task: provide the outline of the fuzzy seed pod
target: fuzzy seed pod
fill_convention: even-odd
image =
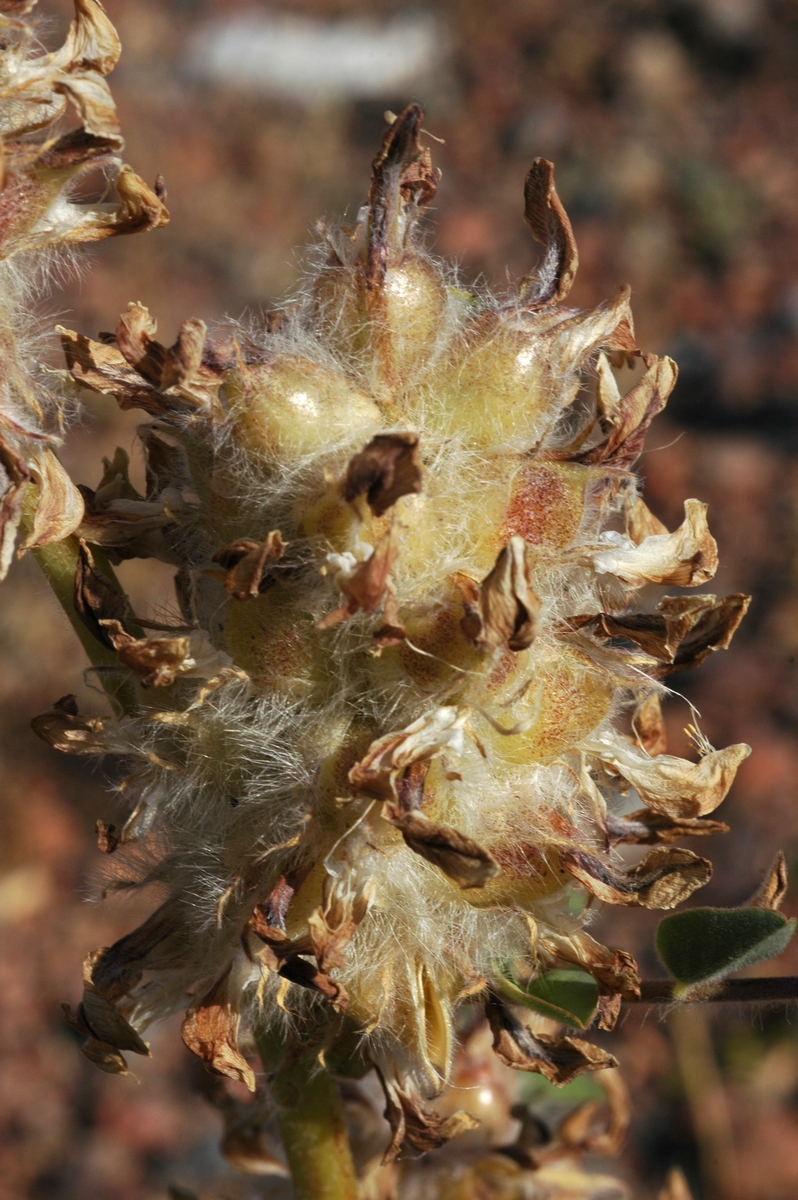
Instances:
[[[664,595],[653,612],[634,607],[642,587],[691,588],[711,580],[718,562],[703,503],[687,499],[683,524],[671,533],[644,507],[632,466],[677,377],[674,363],[637,349],[627,291],[591,312],[565,307],[578,256],[549,162],[536,160],[525,183],[525,218],[543,249],[541,264],[509,300],[463,290],[451,269],[425,252],[418,230],[439,178],[419,140],[423,112],[413,104],[391,122],[374,163],[368,199],[352,229],[326,230],[314,279],[262,328],[207,330],[201,320],[187,320],[171,348],[160,343],[146,307],[131,303],[111,340],[61,331],[70,380],[147,415],[138,432],[147,467],[145,495],[131,486],[124,451],[79,495],[54,457],[51,432],[2,308],[5,563],[11,555],[26,488],[38,483],[38,508],[22,549],[65,538],[76,548],[75,609],[128,696],[123,714],[82,717],[69,697],[35,722],[36,733],[62,752],[122,754],[129,765],[124,828],[101,827],[100,848],[121,863],[111,887],[157,882],[166,898],[142,927],[86,960],[86,997],[73,1022],[85,1036],[85,1052],[105,1070],[126,1071],[124,1052],[147,1052],[140,1035],[153,1020],[182,1010],[184,1041],[211,1069],[254,1087],[244,1031],[317,1043],[339,1073],[354,1035],[360,1060],[379,1069],[393,1131],[389,1158],[406,1143],[425,1151],[474,1123],[466,1112],[439,1116],[425,1105],[449,1080],[458,1005],[484,1003],[500,1060],[560,1084],[615,1060],[584,1037],[535,1032],[510,997],[549,968],[575,965],[596,978],[602,1027],[639,988],[634,960],[593,940],[585,929],[596,902],[669,910],[710,879],[710,862],[673,841],[724,829],[712,816],[749,747],[701,748],[696,763],[665,754],[659,699],[664,678],[727,646],[748,598]],[[116,159],[121,144],[104,78],[119,49],[97,0],[77,0],[77,19],[62,51],[33,57],[23,26],[10,16],[2,69],[6,180],[2,194],[3,305],[19,299],[8,256],[165,223],[162,200]],[[176,604],[169,629],[137,621],[106,564],[147,556],[175,565]],[[86,162],[110,164],[120,203],[85,213],[63,191]],[[46,130],[69,101],[82,126],[52,144]],[[648,846],[637,866],[625,868],[613,848],[621,842]]]

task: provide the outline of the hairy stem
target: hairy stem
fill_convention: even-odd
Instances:
[[[113,668],[109,671],[100,670],[100,678],[104,688],[119,715],[134,713],[141,708],[138,685],[122,671],[114,651],[100,643],[83,623],[75,610],[74,603],[75,576],[78,561],[79,543],[73,535],[61,541],[34,548],[30,551],[39,565],[53,592],[66,614],[92,665],[99,668]],[[28,487],[20,528],[21,538],[27,537],[31,527],[35,510],[35,493],[33,487]],[[95,561],[105,575],[122,590],[110,564],[100,552],[94,550]]]
[[[710,989],[680,998],[678,1003],[733,1002],[764,1003],[780,1003],[798,1000],[798,976],[773,976],[727,980]],[[650,980],[641,982],[641,998],[630,1002],[648,1004],[669,1003],[674,1001],[674,982],[670,980]]]
[[[297,1200],[357,1200],[358,1188],[338,1089],[331,1075],[321,1067],[317,1057],[312,1054],[297,1060],[290,1055],[271,1080],[272,1092],[279,1106],[278,1119]],[[267,1072],[274,1053],[268,1037],[256,1034],[256,1042]]]

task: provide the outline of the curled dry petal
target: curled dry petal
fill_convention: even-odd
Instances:
[[[403,730],[376,740],[371,745],[365,757],[349,770],[349,781],[357,791],[382,800],[397,800],[397,780],[412,763],[429,760],[447,751],[457,755],[462,753],[464,746],[464,727],[468,718],[468,709],[448,706],[438,708],[423,716]]]
[[[110,649],[115,649],[114,642],[106,622],[110,620],[117,624],[128,616],[128,601],[115,583],[97,569],[93,556],[85,542],[81,541],[79,546],[74,585],[74,608],[79,618],[96,640]]]
[[[774,910],[778,910],[786,894],[788,887],[788,877],[785,857],[783,851],[778,851],[762,882],[748,901],[747,907]]]
[[[676,818],[647,808],[643,808],[622,817],[609,814],[606,820],[607,833],[611,844],[668,844],[692,836],[706,836],[727,832],[729,828],[725,823],[704,818]]]
[[[77,69],[93,70],[104,76],[110,73],[117,63],[121,52],[121,44],[115,29],[98,0],[75,0],[75,17],[71,23],[64,45],[52,57],[53,64],[73,72]]]
[[[372,877],[360,888],[354,887],[349,877],[327,876],[323,891],[323,905],[312,912],[307,920],[313,951],[320,970],[325,973],[344,966],[346,961],[346,948],[372,905],[376,892],[376,882]]]
[[[638,545],[648,537],[656,535],[668,535],[668,529],[649,509],[641,498],[636,497],[629,504],[626,510],[625,522],[627,535],[634,544]]]
[[[714,811],[725,798],[734,780],[738,767],[752,752],[747,744],[739,744],[706,754],[696,763],[669,755],[661,754],[652,759],[620,739],[607,735],[590,742],[590,748],[602,761],[620,774],[637,792],[643,802],[655,811],[676,818],[705,816]]]
[[[42,451],[31,464],[31,474],[38,484],[38,495],[31,531],[20,548],[20,552],[26,550],[64,540],[80,526],[84,510],[83,500],[80,492],[74,485],[53,451],[49,448]]]
[[[521,296],[525,310],[558,304],[568,295],[578,268],[578,252],[570,222],[557,193],[554,181],[554,165],[544,158],[537,158],[528,172],[524,185],[525,219],[535,238],[545,249],[544,260],[533,276],[523,282],[521,289]]]
[[[389,510],[401,496],[422,492],[422,469],[418,454],[419,436],[413,432],[376,434],[364,449],[350,460],[341,491],[343,498],[351,503],[364,494],[372,512],[379,517]]]
[[[507,647],[513,652],[528,649],[536,635],[541,602],[532,585],[532,550],[520,536],[512,536],[498,556],[495,565],[478,589],[461,575],[455,578],[463,594],[466,611],[462,624],[465,631],[479,649],[489,651]]]
[[[201,629],[173,637],[152,637],[136,638],[126,632],[118,620],[101,619],[100,624],[107,633],[111,646],[116,650],[120,663],[142,676],[142,684],[147,687],[170,686],[178,677],[211,678],[234,664],[230,656],[214,647],[207,633]]]
[[[291,982],[319,993],[326,998],[337,1012],[345,1011],[349,1002],[349,997],[343,985],[333,979],[325,972],[306,959],[297,955],[286,958],[279,969],[279,974]]]
[[[635,737],[638,744],[652,758],[665,753],[667,749],[667,736],[662,714],[660,698],[657,694],[653,693],[642,700],[637,706],[634,713],[632,724]]]
[[[436,866],[463,889],[480,888],[500,873],[500,868],[494,857],[471,838],[448,826],[438,824],[416,810],[392,818],[392,824],[399,829],[407,845],[415,852]]]
[[[582,1039],[567,1037],[560,1038],[544,1034],[533,1034],[497,997],[491,996],[486,1005],[486,1012],[493,1037],[493,1049],[503,1063],[514,1069],[541,1074],[551,1083],[562,1086],[583,1073],[618,1066],[615,1058],[600,1048]]]
[[[97,847],[100,852],[104,854],[113,854],[121,843],[121,832],[115,824],[107,824],[103,821],[98,819],[95,825],[97,840]]]
[[[68,369],[77,383],[103,395],[112,395],[123,409],[139,407],[153,416],[161,416],[169,410],[169,401],[133,369],[116,347],[95,341],[59,326],[56,330],[60,335]]]
[[[347,603],[324,617],[318,624],[321,629],[330,628],[360,611],[370,615],[376,610],[390,585],[390,571],[399,551],[392,530],[377,542],[368,559],[358,563],[351,554],[332,554],[328,556],[331,565],[337,568],[334,578],[337,586],[347,598]]]
[[[609,573],[634,586],[649,582],[685,587],[700,585],[712,579],[718,565],[717,544],[709,532],[706,519],[706,505],[696,500],[686,500],[685,505],[685,518],[678,530],[671,534],[656,534],[646,537],[637,547],[628,539],[612,531],[602,535],[608,547],[592,554],[594,569],[600,574]]]
[[[540,1156],[543,1160],[554,1157],[564,1153],[589,1153],[613,1156],[619,1154],[624,1144],[631,1120],[631,1104],[628,1090],[619,1071],[611,1068],[597,1074],[595,1078],[605,1092],[606,1104],[596,1101],[589,1101],[567,1115],[558,1128],[550,1147],[545,1147]]]
[[[405,1142],[421,1153],[438,1148],[459,1134],[476,1128],[480,1121],[464,1111],[460,1110],[445,1118],[425,1108],[416,1088],[409,1079],[402,1085],[387,1073],[377,1069],[386,1099],[385,1117],[391,1126],[392,1134],[391,1141],[383,1157],[383,1163],[393,1162],[399,1154]]]
[[[402,620],[394,586],[389,578],[387,583],[382,607],[383,611],[382,623],[372,636],[372,641],[369,652],[376,656],[380,654],[382,650],[402,643],[406,639],[407,633],[406,628]]]
[[[751,597],[744,594],[733,594],[702,609],[686,634],[682,638],[672,660],[661,670],[661,677],[684,670],[696,669],[714,651],[728,648],[734,634],[748,609]],[[667,598],[660,603],[661,610],[666,603],[677,602],[686,598]]]
[[[11,563],[22,511],[23,495],[31,476],[25,462],[7,442],[0,436],[0,490],[2,494],[0,501],[0,580],[4,579]]]
[[[266,569],[270,560],[280,560],[288,544],[282,540],[279,531],[271,531],[262,544],[249,539],[242,539],[223,547],[213,555],[212,561],[219,563],[225,569],[224,586],[233,598],[242,601],[256,596],[266,591],[271,581]]]
[[[635,960],[628,952],[603,946],[583,930],[570,935],[550,934],[539,940],[539,952],[543,961],[552,963],[565,962],[580,966],[594,977],[599,987],[599,1028],[606,1030],[614,1028],[624,999],[635,999],[640,997],[640,981]]]
[[[623,998],[635,999],[640,997],[640,982],[634,958],[626,951],[607,947],[595,940],[584,929],[569,935],[551,933],[540,939],[539,946],[542,954],[551,962],[566,962],[582,967],[595,978],[600,985],[610,991],[619,993]]]
[[[120,1011],[113,997],[105,993],[97,984],[93,977],[95,964],[103,952],[97,952],[87,956],[83,967],[84,989],[82,1001],[74,1015],[69,1005],[62,1005],[67,1022],[74,1030],[86,1038],[81,1048],[86,1057],[106,1071],[117,1074],[127,1074],[127,1065],[122,1051],[129,1051],[145,1056],[150,1056],[150,1049]]]
[[[32,719],[31,728],[35,734],[54,748],[65,753],[76,754],[96,754],[105,752],[104,722],[98,718],[86,718],[79,715],[75,696],[70,694],[57,701],[51,710]]]
[[[669,909],[682,902],[698,888],[704,886],[711,876],[712,868],[709,861],[681,848],[661,846],[649,852],[640,863],[629,871],[618,871],[611,867],[599,856],[575,847],[569,847],[560,851],[561,865],[583,884],[592,895],[606,903],[629,906],[639,906],[651,909]]]
[[[398,115],[384,134],[381,148],[373,163],[368,205],[372,217],[366,267],[366,286],[367,306],[371,312],[379,312],[379,299],[386,271],[400,260],[404,248],[405,234],[401,221],[405,205],[409,203],[425,207],[431,203],[437,186],[438,174],[430,169],[420,172],[415,168],[425,163],[425,155],[417,139],[425,115],[418,105],[410,105]]]
[[[234,989],[231,985],[232,964],[230,965],[196,1006],[190,1007],[181,1028],[184,1043],[194,1053],[213,1071],[245,1084],[250,1091],[255,1091],[255,1079],[253,1070],[238,1050],[238,1033],[240,1022],[240,1012],[237,1006]]]
[[[118,321],[116,333],[117,345],[127,363],[161,392],[175,386],[191,384],[202,366],[202,354],[207,330],[203,321],[195,319],[184,322],[172,347],[166,348],[153,337],[158,327],[145,306],[131,302]]]
[[[715,595],[666,597],[662,599],[653,613],[631,613],[620,615],[602,613],[588,621],[580,617],[572,620],[579,628],[590,623],[598,636],[623,638],[633,641],[646,653],[660,660],[662,664],[658,672],[660,679],[675,672],[698,667],[713,650],[727,648],[750,603],[750,596],[735,594],[717,602]]]
[[[247,930],[255,935],[266,946],[259,956],[264,965],[292,983],[319,993],[325,997],[336,1011],[344,1011],[348,1005],[349,999],[345,988],[320,967],[302,956],[314,953],[313,933],[319,934],[318,925],[306,935],[293,939],[280,929],[269,924],[268,902],[256,906],[247,923]],[[318,948],[324,950],[323,941]]]
[[[599,420],[604,433],[602,442],[578,455],[576,460],[588,464],[602,464],[627,470],[641,453],[648,429],[653,419],[665,406],[677,379],[677,365],[669,358],[660,359],[653,355],[646,357],[647,370],[643,378],[622,397],[619,391],[606,356],[601,354],[597,363],[598,385],[597,393]]]
[[[173,965],[177,946],[186,938],[180,902],[172,896],[157,909],[135,930],[119,939],[111,947],[95,953],[93,961],[93,982],[109,999],[116,1000],[130,992],[139,981],[144,970],[159,969]]]

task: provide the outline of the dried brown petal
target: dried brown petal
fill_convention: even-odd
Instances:
[[[600,574],[609,573],[635,586],[648,582],[685,587],[697,586],[706,582],[713,577],[718,565],[717,544],[709,532],[706,519],[706,505],[696,500],[686,500],[685,505],[685,520],[673,534],[658,534],[647,536],[637,547],[619,534],[610,532],[603,535],[608,547],[593,553],[592,559],[595,570]]]
[[[541,1074],[551,1083],[562,1086],[583,1073],[618,1066],[615,1058],[598,1047],[581,1039],[570,1037],[559,1038],[543,1034],[532,1034],[497,997],[491,996],[486,1005],[486,1013],[493,1036],[493,1049],[502,1062],[511,1068]]]
[[[166,348],[154,338],[158,326],[143,305],[131,302],[119,320],[116,332],[117,345],[127,362],[142,376],[160,391],[164,391],[176,385],[190,383],[200,369],[207,326],[201,321],[196,319],[183,322],[177,340],[171,348]]]
[[[54,748],[65,753],[78,754],[96,754],[105,752],[104,722],[97,718],[84,718],[79,715],[75,697],[71,694],[58,700],[51,710],[32,719],[31,728],[35,734]]]
[[[313,934],[320,935],[318,923],[308,934],[294,939],[289,938],[283,931],[269,924],[269,914],[260,903],[255,908],[247,923],[247,930],[257,936],[268,949],[259,956],[266,966],[291,982],[322,994],[337,1011],[344,1011],[348,1004],[348,996],[344,987],[329,976],[326,972],[303,956],[315,953]],[[317,943],[322,954],[325,947],[323,938]]]
[[[399,829],[407,845],[415,852],[436,866],[463,889],[480,888],[500,873],[500,867],[494,858],[471,838],[448,826],[437,824],[416,810],[393,817],[392,824]]]
[[[45,449],[31,464],[31,473],[40,487],[31,531],[20,548],[21,551],[63,540],[72,534],[80,526],[84,509],[83,501],[80,493],[51,449]]]
[[[684,670],[691,670],[699,666],[714,651],[728,648],[734,634],[748,609],[751,597],[744,594],[733,594],[701,611],[689,632],[681,641],[672,661],[660,673],[660,678]],[[667,598],[660,603],[660,610],[675,598]]]
[[[539,946],[541,952],[552,962],[568,962],[582,967],[596,979],[600,987],[611,993],[618,993],[624,998],[634,999],[640,997],[640,981],[635,960],[627,951],[607,947],[596,941],[586,931],[582,930],[570,935],[550,934],[540,939]]]
[[[53,57],[53,61],[60,67],[70,71],[81,70],[93,70],[102,75],[108,75],[117,64],[121,51],[121,44],[115,29],[98,0],[74,0],[75,16],[72,21],[64,44]]]
[[[170,898],[156,910],[135,930],[119,939],[111,947],[95,953],[93,960],[93,982],[112,1001],[128,993],[140,979],[144,969],[159,969],[171,966],[175,958],[174,942],[181,937],[182,925],[181,906],[176,898]]]
[[[398,549],[392,530],[378,541],[369,558],[359,564],[351,555],[331,556],[338,567],[335,576],[335,583],[348,599],[346,604],[330,613],[318,623],[320,629],[330,628],[360,611],[370,615],[376,610],[385,595],[390,583],[390,571],[398,553]]]
[[[129,1051],[146,1056],[150,1055],[149,1047],[142,1040],[117,1007],[113,998],[102,991],[93,979],[94,968],[101,955],[101,951],[87,956],[83,966],[84,992],[82,1001],[74,1015],[69,1005],[61,1005],[67,1022],[78,1034],[86,1039],[81,1047],[83,1054],[102,1069],[115,1074],[128,1074],[127,1063],[121,1051]]]
[[[383,603],[383,622],[373,635],[369,652],[376,656],[384,649],[400,644],[406,640],[407,632],[401,616],[395,590],[390,579],[387,583]]]
[[[283,556],[287,543],[282,540],[279,531],[271,531],[261,545],[250,539],[243,539],[225,546],[213,555],[212,561],[217,562],[225,569],[224,586],[234,599],[242,601],[256,596],[266,591],[271,581],[266,571],[269,560],[278,560]]]
[[[377,1069],[386,1099],[385,1117],[391,1126],[392,1134],[391,1141],[383,1157],[383,1163],[393,1162],[399,1154],[405,1142],[421,1153],[438,1148],[459,1134],[476,1128],[479,1124],[478,1120],[461,1109],[445,1118],[425,1108],[416,1088],[409,1079],[402,1086],[387,1072]]]
[[[667,752],[667,736],[662,714],[660,697],[654,692],[641,701],[635,710],[632,724],[635,737],[639,745],[651,758]]]
[[[637,497],[628,506],[626,514],[626,534],[635,545],[639,545],[645,538],[656,535],[667,535],[668,531],[666,526],[651,512],[641,498]]]
[[[4,439],[0,436],[0,490],[2,494],[0,501],[0,580],[4,579],[11,563],[22,511],[23,494],[30,479],[30,473],[24,461]]]
[[[126,632],[118,620],[101,618],[100,625],[104,630],[121,664],[142,677],[142,684],[146,687],[170,686],[178,677],[211,678],[232,665],[233,660],[225,653],[216,649],[205,631],[193,630],[189,634],[172,637],[152,637],[136,638]]]
[[[161,416],[175,408],[176,404],[163,396],[133,369],[127,363],[124,357],[115,347],[98,342],[59,326],[56,331],[60,334],[68,369],[76,382],[100,394],[114,396],[123,409],[139,407],[153,416]]]
[[[90,982],[86,981],[84,987],[84,994],[81,1006],[83,1016],[91,1030],[98,1040],[123,1051],[130,1051],[147,1056],[151,1055],[148,1047],[113,1003]]]
[[[118,847],[121,841],[121,832],[115,824],[108,824],[98,819],[96,823],[97,846],[100,852],[106,854],[113,854]]]
[[[617,871],[596,855],[574,847],[569,847],[560,851],[561,865],[583,884],[590,893],[606,903],[655,909],[670,909],[685,900],[693,891],[707,883],[713,872],[710,862],[684,849],[672,847],[658,847],[648,853],[637,866],[626,872]]]
[[[110,619],[118,623],[128,615],[128,602],[123,592],[110,580],[96,568],[93,556],[85,542],[81,541],[79,547],[74,586],[74,608],[83,623],[97,641],[110,649],[115,649],[113,638],[104,623]]]
[[[597,363],[598,381],[598,404],[599,420],[605,436],[602,442],[576,456],[575,460],[588,464],[602,464],[627,470],[642,451],[645,437],[652,420],[665,406],[677,379],[677,365],[669,358],[660,359],[653,355],[646,356],[647,369],[643,378],[622,397],[619,392],[606,357],[601,355]]]
[[[371,745],[366,755],[349,772],[349,779],[355,790],[382,800],[397,800],[397,780],[412,763],[433,758],[448,750],[455,754],[462,753],[464,742],[463,729],[469,713],[464,708],[441,707],[421,717],[405,729],[376,740]]]
[[[253,1070],[238,1050],[238,1035],[240,1015],[231,984],[232,966],[229,966],[198,1004],[189,1009],[181,1028],[184,1043],[194,1053],[213,1071],[243,1083],[252,1091],[256,1090]]]
[[[279,968],[279,974],[291,982],[319,993],[325,997],[336,1011],[342,1012],[348,1007],[349,999],[344,987],[307,959],[295,955],[286,959]]]
[[[364,493],[372,513],[379,517],[389,510],[401,496],[419,493],[422,489],[422,469],[418,454],[419,437],[414,433],[389,433],[376,435],[365,448],[350,460],[342,487],[342,498],[351,503]]]
[[[33,233],[14,249],[40,249],[51,245],[89,243],[111,237],[147,231],[168,224],[169,214],[160,197],[126,163],[120,167],[115,183],[119,202],[100,209],[57,202],[50,210],[49,219],[39,221]],[[95,106],[98,128],[102,128],[102,117]],[[70,93],[78,92],[72,79],[69,84]]]
[[[513,651],[528,649],[535,637],[540,609],[540,599],[532,586],[532,558],[530,549],[521,537],[513,535],[498,556],[493,569],[480,585],[478,595],[474,595],[463,576],[457,576],[456,581],[464,594],[466,613],[462,623],[464,631],[480,649],[490,651],[506,647]]]
[[[346,962],[346,948],[372,905],[376,889],[374,880],[370,879],[361,887],[354,886],[349,877],[327,876],[323,890],[323,905],[312,912],[307,920],[313,951],[320,970],[325,973],[344,966]]]
[[[90,1036],[80,1047],[81,1053],[91,1062],[105,1072],[122,1076],[130,1074],[126,1060],[121,1052],[112,1045]]]
[[[160,431],[152,424],[143,424],[138,426],[136,432],[145,454],[146,483],[147,499],[152,500],[162,495],[163,491],[183,490],[192,484],[187,455],[183,446],[164,437]]]
[[[688,818],[704,816],[714,811],[725,798],[734,780],[738,767],[751,754],[750,746],[739,744],[705,754],[697,763],[665,754],[652,758],[626,743],[610,735],[597,740],[590,746],[601,760],[615,770],[635,789],[646,806],[656,811],[675,818]]]
[[[778,910],[786,894],[788,887],[788,877],[785,857],[783,851],[778,851],[762,882],[747,903],[747,907]]]
[[[521,293],[524,310],[559,304],[569,294],[578,266],[578,253],[570,222],[555,188],[553,164],[544,158],[536,158],[528,173],[524,185],[525,219],[535,238],[545,249],[544,260],[533,276],[522,282]]]
[[[692,836],[707,836],[728,831],[729,827],[722,822],[710,820],[706,818],[674,818],[647,808],[643,808],[620,818],[609,813],[606,823],[608,836],[611,844],[668,844]]]
[[[374,309],[382,289],[386,271],[400,260],[404,248],[405,232],[400,223],[400,217],[407,200],[401,186],[412,181],[412,168],[426,158],[417,141],[424,114],[419,105],[410,105],[399,114],[384,134],[381,148],[373,163],[368,201],[371,217],[370,235],[366,268],[366,287],[367,305],[370,311]],[[421,199],[424,204],[430,204],[437,181],[437,173],[426,171],[420,175],[423,182]]]
[[[545,1153],[544,1157],[551,1157],[563,1151],[598,1154],[612,1156],[619,1154],[624,1144],[631,1120],[631,1104],[628,1090],[619,1071],[614,1069],[609,1069],[596,1075],[596,1080],[605,1092],[606,1106],[596,1101],[591,1101],[581,1106],[563,1120],[558,1129],[550,1152]]]

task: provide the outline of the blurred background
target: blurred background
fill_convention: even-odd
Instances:
[[[558,188],[574,225],[582,263],[570,302],[586,308],[630,282],[640,347],[677,358],[682,373],[666,413],[654,423],[641,465],[649,506],[674,528],[687,495],[707,500],[723,563],[714,585],[719,594],[751,591],[755,601],[731,649],[672,682],[701,711],[703,730],[715,745],[747,740],[754,748],[722,813],[733,831],[711,845],[716,874],[701,903],[737,904],[749,895],[779,846],[798,868],[798,191],[798,6],[794,0],[438,0],[423,6],[385,0],[287,0],[283,6],[227,0],[106,0],[125,50],[111,81],[127,139],[126,157],[147,180],[165,175],[172,221],[166,230],[100,245],[68,273],[41,311],[46,328],[60,322],[90,335],[112,327],[129,299],[148,305],[169,345],[182,319],[255,316],[297,283],[316,217],[353,214],[366,195],[370,164],[385,128],[383,114],[416,98],[424,105],[443,179],[430,223],[438,251],[459,260],[464,275],[504,287],[530,269],[538,254],[522,219],[522,180],[534,156],[556,162]],[[83,689],[79,647],[31,561],[23,561],[0,597],[2,728],[0,842],[0,1200],[152,1200],[174,1183],[209,1197],[269,1197],[270,1180],[237,1180],[215,1151],[220,1122],[197,1093],[194,1067],[174,1027],[153,1031],[154,1059],[134,1064],[142,1083],[102,1075],[81,1058],[58,1004],[79,999],[81,959],[133,926],[135,902],[88,903],[98,862],[93,821],[119,816],[100,769],[50,751],[29,732],[28,719],[66,692]],[[632,1090],[635,1116],[630,1144],[618,1169],[642,1200],[654,1197],[669,1164],[680,1163],[701,1200],[793,1200],[798,1193],[798,1048],[793,1011],[717,1007],[679,1022],[642,1009],[627,1016],[610,1040]],[[76,480],[96,487],[102,455],[131,444],[139,413],[120,414],[112,402],[87,397],[84,418],[70,434],[64,456]],[[654,916],[616,908],[601,915],[597,936],[634,950],[648,978],[663,974],[650,948]],[[141,614],[169,597],[169,571],[153,593],[133,562],[119,569]],[[39,0],[43,44],[59,45],[69,20],[69,0]],[[666,707],[672,753],[684,753],[688,706],[673,699]],[[764,971],[798,973],[797,947]],[[798,914],[798,890],[792,890],[784,911]]]

